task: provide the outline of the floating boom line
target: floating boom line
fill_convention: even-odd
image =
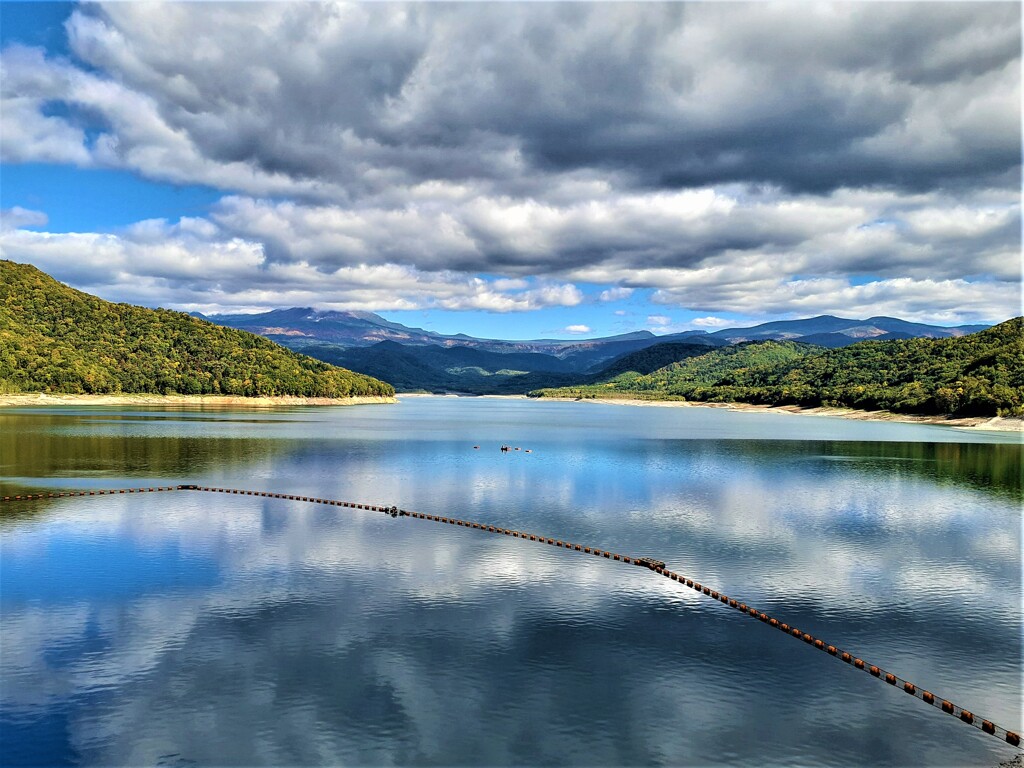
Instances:
[[[172,486],[94,490],[8,496],[1,497],[0,503],[72,497],[115,495],[156,492],[195,491],[253,496],[311,503],[385,513],[393,518],[402,517],[457,526],[559,547],[567,551],[590,555],[614,562],[643,567],[762,622],[881,680],[985,733],[993,736],[1015,747],[1020,747],[1020,735],[979,716],[968,710],[876,665],[870,664],[857,656],[776,619],[759,610],[667,568],[664,562],[650,557],[629,556],[581,544],[467,520],[410,511],[393,506],[384,506],[321,498],[260,491],[181,484]]]

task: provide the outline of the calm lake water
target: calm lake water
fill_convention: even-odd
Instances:
[[[51,500],[4,506],[0,514],[0,761],[7,765],[833,765],[994,767],[1016,750],[821,652],[649,572],[550,547],[407,518],[280,500],[179,492],[139,496]],[[198,483],[378,503],[536,532],[631,554],[654,554],[678,571],[812,633],[1016,731],[1021,727],[1021,447],[1018,435],[776,414],[493,399],[409,398],[398,405],[253,411],[75,408],[0,410],[1,493]],[[502,441],[528,450],[501,454]]]

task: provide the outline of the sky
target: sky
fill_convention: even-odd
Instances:
[[[207,313],[260,311],[288,306],[367,310],[408,325],[496,338],[589,337],[646,329],[658,333],[717,328],[824,314],[863,318],[881,314],[943,325],[1001,321],[1021,313],[1021,5],[1017,3],[356,3],[4,3],[0,7],[0,253],[109,300]]]

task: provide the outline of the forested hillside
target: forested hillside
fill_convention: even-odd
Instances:
[[[623,373],[647,374],[682,360],[708,354],[709,346],[705,344],[668,342],[657,344],[622,356],[610,362],[608,366],[592,377],[599,381],[606,381]]]
[[[789,342],[752,342],[719,349],[671,364],[646,375],[626,372],[592,385],[538,390],[534,396],[602,397],[617,396],[723,402],[733,401],[776,405],[837,406],[920,414],[1013,415],[1024,413],[1024,338],[1021,318],[1016,318],[983,331],[956,338],[868,341],[837,349],[824,349],[811,345]]]
[[[538,387],[567,385],[586,380],[582,375],[567,372],[570,364],[554,356],[535,353],[498,353],[465,347],[443,347],[435,345],[404,345],[387,341],[368,347],[344,348],[333,345],[307,345],[302,350],[318,359],[385,379],[400,392],[457,392],[473,394],[524,394]]]
[[[310,397],[392,396],[391,385],[290,351],[262,337],[209,323],[178,312],[112,303],[67,287],[32,266],[0,260],[0,391],[13,392],[208,394],[252,396],[292,395]]]

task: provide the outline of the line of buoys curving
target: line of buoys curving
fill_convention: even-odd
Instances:
[[[4,502],[25,501],[103,495],[110,495],[172,491],[179,490],[180,486],[168,486],[166,487],[132,488],[122,489],[98,489],[75,491],[55,492],[35,494],[28,494],[0,497],[0,503]]]
[[[973,713],[945,699],[941,699],[910,682],[875,665],[870,664],[848,652],[787,624],[769,615],[666,568],[664,562],[647,557],[631,557],[583,545],[475,522],[408,511],[394,506],[361,504],[352,502],[267,492],[181,484],[183,485],[143,488],[94,490],[8,496],[0,497],[0,502],[26,501],[57,498],[184,490],[246,495],[322,504],[382,512],[393,517],[405,516],[415,519],[439,522],[546,544],[627,564],[643,567],[722,603],[829,654],[858,669],[863,670],[910,695],[1016,747],[1021,745],[1020,735],[995,724],[991,720],[977,718]]]

